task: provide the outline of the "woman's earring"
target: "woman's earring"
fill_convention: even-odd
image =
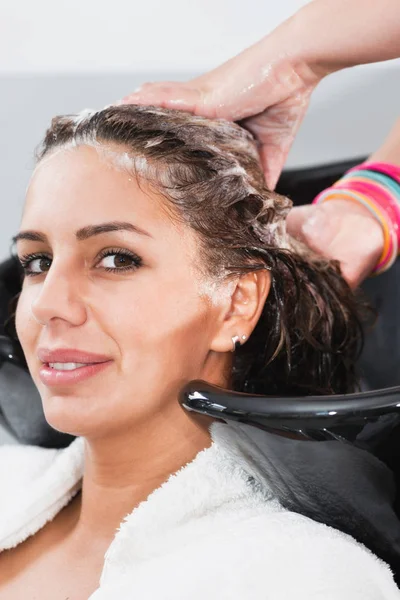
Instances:
[[[239,336],[235,335],[237,336],[232,336],[232,344],[233,348],[232,348],[231,352],[235,352],[241,345]],[[240,339],[244,340],[246,339],[246,335],[242,335]]]

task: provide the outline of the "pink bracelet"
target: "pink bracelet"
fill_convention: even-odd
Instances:
[[[348,170],[347,173],[357,170],[362,169],[366,169],[384,173],[396,180],[400,184],[400,166],[395,165],[390,163],[378,162],[365,162]]]

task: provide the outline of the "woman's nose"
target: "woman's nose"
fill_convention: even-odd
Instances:
[[[57,268],[52,265],[46,275],[42,284],[38,286],[39,290],[38,294],[32,303],[31,310],[33,318],[42,325],[47,325],[52,319],[60,319],[68,322],[74,325],[79,325],[84,323],[87,317],[86,308],[82,293],[82,281],[74,272],[72,268],[67,266]]]

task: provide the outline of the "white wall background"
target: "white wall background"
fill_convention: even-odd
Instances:
[[[46,73],[124,71],[144,72],[165,70],[170,72],[204,70],[217,65],[258,40],[307,2],[303,0],[283,0],[279,2],[268,0],[165,0],[68,0],[1,0],[0,43],[0,72],[7,73],[27,72]]]

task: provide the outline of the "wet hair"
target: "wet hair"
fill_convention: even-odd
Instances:
[[[285,218],[293,203],[289,199],[267,189],[260,165],[256,143],[251,134],[238,125],[224,120],[210,120],[183,112],[148,106],[126,105],[109,107],[96,111],[87,110],[77,114],[54,117],[37,152],[38,163],[57,149],[82,145],[113,148],[120,156],[120,164],[134,170],[136,176],[148,182],[171,203],[175,214],[198,233],[200,262],[210,277],[224,279],[249,271],[270,270],[272,282],[270,291],[257,324],[249,339],[233,354],[232,389],[241,392],[284,395],[345,393],[356,389],[355,363],[361,350],[363,341],[363,306],[342,277],[338,263],[320,258],[287,234]]]

